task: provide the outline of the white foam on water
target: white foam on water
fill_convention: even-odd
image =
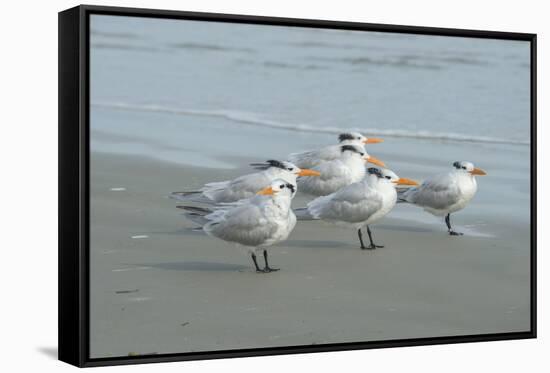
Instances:
[[[135,235],[130,237],[133,239],[140,239],[149,238],[149,236],[147,235]]]
[[[160,105],[150,104],[141,105],[121,102],[115,103],[96,102],[91,104],[92,106],[117,110],[136,111],[155,112],[179,115],[188,115],[218,117],[237,123],[253,126],[278,129],[290,131],[337,134],[344,132],[353,131],[360,132],[368,136],[379,136],[422,139],[432,140],[481,143],[494,143],[518,145],[529,145],[530,141],[527,139],[520,140],[485,136],[475,136],[449,132],[415,131],[395,129],[361,128],[318,127],[307,124],[297,123],[287,123],[264,118],[258,114],[254,113],[230,110],[204,110],[169,107]]]
[[[122,187],[114,187],[109,189],[111,190],[109,191],[126,191],[126,188]]]

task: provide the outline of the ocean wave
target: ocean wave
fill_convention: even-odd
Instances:
[[[117,43],[108,43],[96,42],[91,44],[92,49],[110,49],[119,50],[132,51],[149,52],[153,52],[166,51],[160,48],[138,45],[125,44]]]
[[[245,65],[260,66],[261,68],[276,69],[287,69],[308,71],[321,70],[325,70],[330,68],[327,66],[321,65],[313,63],[306,64],[300,63],[292,63],[277,61],[256,61],[248,59],[237,59],[236,62],[240,65]]]
[[[271,61],[265,61],[263,64],[264,67],[272,68],[287,69],[310,70],[319,70],[326,69],[326,67],[320,65],[312,64],[297,64],[281,62]]]
[[[247,48],[231,47],[213,44],[200,43],[186,42],[175,43],[169,44],[170,47],[178,49],[184,49],[206,51],[231,51],[252,53],[255,51],[253,49]]]
[[[113,42],[107,42],[97,41],[91,43],[91,47],[97,49],[112,49],[134,51],[159,52],[169,52],[177,50],[207,51],[216,52],[240,52],[253,53],[256,52],[252,49],[247,48],[227,47],[211,44],[189,43],[176,43],[157,46],[138,45],[136,44]]]
[[[108,38],[113,38],[132,39],[136,39],[140,37],[136,34],[124,32],[116,32],[104,31],[92,29],[90,32],[91,35],[103,37]]]
[[[353,65],[374,65],[396,67],[400,68],[404,67],[437,70],[442,69],[443,66],[429,62],[419,62],[420,60],[416,58],[410,58],[406,56],[398,56],[396,57],[390,56],[378,58],[365,57],[352,57],[337,59],[335,60]]]
[[[231,110],[206,110],[179,108],[170,107],[152,104],[140,104],[95,102],[90,105],[94,107],[131,111],[156,112],[177,115],[184,115],[214,117],[221,118],[233,122],[253,126],[299,132],[306,132],[336,134],[349,131],[355,131],[360,132],[368,136],[380,136],[429,140],[462,142],[481,143],[522,145],[530,145],[530,140],[513,140],[505,138],[501,138],[485,136],[474,136],[456,133],[424,131],[415,131],[395,129],[362,128],[318,127],[307,124],[293,123],[287,123],[264,118],[254,113]]]

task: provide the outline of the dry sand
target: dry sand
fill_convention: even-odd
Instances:
[[[260,275],[253,271],[249,257],[232,245],[190,230],[193,224],[185,220],[175,208],[176,202],[167,198],[169,192],[215,179],[222,180],[241,174],[246,170],[221,170],[187,167],[135,157],[92,153],[91,222],[91,357],[265,347],[444,336],[485,333],[525,331],[529,329],[529,263],[528,226],[512,226],[504,220],[492,226],[492,235],[448,237],[443,226],[399,219],[390,216],[373,229],[376,241],[386,247],[372,251],[359,250],[355,232],[317,222],[299,222],[289,240],[271,249],[271,264],[282,271]],[[429,216],[420,210],[406,210],[421,219]],[[304,199],[298,197],[294,206],[303,206]]]

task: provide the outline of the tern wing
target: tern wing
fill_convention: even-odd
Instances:
[[[228,210],[218,210],[206,217],[211,221],[204,226],[204,229],[207,233],[227,241],[235,242],[248,246],[259,246],[271,238],[278,228],[270,219],[265,216],[260,206],[250,203],[242,203],[244,204]]]
[[[205,204],[209,204],[216,203],[212,199],[208,198],[202,191],[185,191],[181,192],[172,192],[169,196],[169,198],[184,202],[193,202]]]
[[[316,177],[302,178],[298,178],[298,189],[310,194],[321,196],[330,194],[351,183],[353,178],[351,170],[340,160],[334,160],[332,161],[326,161],[321,163],[312,169],[320,172],[320,176]]]
[[[328,146],[320,149],[290,154],[288,158],[290,162],[294,163],[296,165],[301,168],[312,168],[320,164],[321,162],[333,160],[337,158],[341,155],[341,151],[339,145],[334,145],[332,146]]]
[[[308,209],[312,215],[316,218],[332,221],[341,221],[353,223],[357,223],[365,221],[382,208],[383,202],[382,196],[377,192],[360,181],[359,183],[354,183],[328,196],[318,198],[308,204]]]
[[[207,197],[217,202],[234,202],[243,199],[252,197],[259,191],[268,185],[271,180],[263,172],[259,172],[241,176],[231,181],[219,182],[206,184],[201,190]]]
[[[453,174],[449,173],[435,176],[425,180],[420,186],[412,188],[404,193],[405,200],[414,204],[435,209],[444,209],[456,203],[460,200],[460,192],[457,181]]]

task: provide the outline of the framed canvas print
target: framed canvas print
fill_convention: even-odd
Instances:
[[[59,13],[59,358],[73,365],[90,366],[498,340],[535,337],[536,189],[536,35],[529,34],[91,6],[80,6]]]

